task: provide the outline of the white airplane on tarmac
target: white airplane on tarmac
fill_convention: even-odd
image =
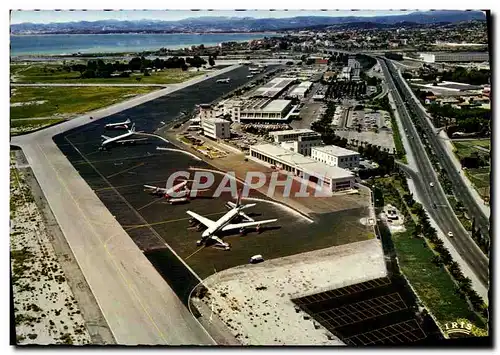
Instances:
[[[230,79],[231,78],[226,78],[224,79],[219,79],[215,81],[218,83],[229,83]]]
[[[191,194],[191,189],[187,186],[188,182],[191,182],[195,180],[184,180],[168,189],[167,187],[163,188],[149,185],[144,185],[147,191],[155,195],[161,196],[166,198],[168,203],[173,203],[189,201]],[[195,191],[198,192],[208,191],[208,189],[199,189]]]
[[[139,133],[135,131],[135,123],[134,125],[133,123],[131,128],[128,132],[118,136],[114,137],[109,137],[104,135],[100,136],[103,138],[103,142],[101,144],[100,150],[104,150],[105,149],[110,145],[114,143],[117,144],[127,144],[132,143],[132,144],[139,141],[147,140],[147,138],[129,139],[124,139],[131,136],[137,133]]]
[[[278,219],[272,219],[260,221],[253,221],[231,224],[231,222],[236,216],[240,215],[241,210],[247,208],[255,206],[257,204],[247,204],[247,205],[235,207],[230,210],[226,214],[216,221],[211,220],[196,213],[188,210],[188,214],[207,228],[202,234],[202,239],[197,241],[197,245],[199,246],[205,243],[209,240],[215,241],[217,246],[224,248],[224,250],[230,250],[230,245],[215,235],[218,232],[223,232],[238,229],[240,230],[240,234],[244,234],[246,228],[256,226],[257,231],[260,231],[260,225],[274,222]]]
[[[224,205],[229,209],[233,209],[241,206],[241,207],[245,208],[254,206],[256,204],[253,204],[241,205],[241,196],[239,192],[236,202],[236,203],[229,201]],[[245,213],[242,211],[240,211],[239,215],[248,221],[253,222],[254,220]]]
[[[130,124],[131,124],[130,118],[127,118],[127,120],[123,122],[113,123],[106,124],[105,127],[107,129],[128,129]]]

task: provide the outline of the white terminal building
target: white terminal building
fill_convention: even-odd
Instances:
[[[311,181],[320,184],[332,191],[344,190],[353,188],[355,180],[354,174],[347,170],[338,167],[330,166],[282,147],[272,144],[264,144],[260,145],[255,145],[250,147],[250,156],[254,159],[268,165],[275,166],[280,169],[302,178],[307,178]]]
[[[226,139],[231,137],[230,129],[230,122],[226,120],[219,118],[207,118],[201,120],[201,126],[203,130],[203,134],[208,137],[215,139]]]
[[[288,121],[293,111],[292,100],[275,100],[264,98],[252,98],[254,99],[240,100],[233,100],[227,101],[224,105],[224,112],[231,115],[232,122],[251,123],[261,123],[266,122],[275,123],[279,123]]]
[[[309,81],[305,81],[303,82],[302,82],[298,85],[289,93],[289,97],[294,97],[300,99],[304,99],[307,94],[311,88],[313,84],[313,83]]]
[[[433,52],[435,53],[430,52],[428,53],[420,53],[420,57],[423,61],[428,63],[443,62],[485,62],[489,61],[489,52]]]
[[[351,169],[358,168],[359,164],[360,154],[354,151],[340,147],[331,145],[326,146],[318,147],[313,147],[311,150],[311,158],[317,161],[324,163],[328,165],[345,169]]]
[[[270,131],[269,135],[274,137],[274,142],[280,144],[284,148],[290,151],[299,153],[306,156],[310,156],[312,147],[315,147],[324,145],[320,134],[312,130],[308,129],[296,129],[294,130],[287,130],[271,132]]]

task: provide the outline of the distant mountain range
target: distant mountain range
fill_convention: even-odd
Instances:
[[[426,12],[416,12],[404,15],[365,17],[350,16],[346,17],[304,16],[288,18],[269,18],[259,19],[248,17],[243,18],[231,17],[206,17],[188,18],[176,21],[147,20],[131,21],[107,20],[89,22],[87,21],[42,24],[32,23],[11,24],[11,34],[88,34],[111,33],[214,33],[280,31],[294,29],[294,30],[325,27],[359,23],[359,28],[384,27],[397,24],[419,24],[452,23],[477,20],[486,20],[485,14],[480,11],[428,11]]]

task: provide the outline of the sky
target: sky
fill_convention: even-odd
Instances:
[[[414,10],[410,11],[384,11],[380,10],[364,11],[330,10],[325,11],[309,10],[291,10],[287,11],[281,10],[272,11],[266,10],[248,10],[244,11],[224,10],[203,11],[173,10],[164,11],[160,10],[131,10],[113,11],[91,10],[85,11],[77,10],[73,11],[65,10],[60,11],[48,10],[32,11],[34,10],[12,10],[11,15],[11,24],[16,24],[25,22],[40,23],[81,21],[93,21],[110,19],[121,20],[139,20],[143,19],[173,21],[179,20],[191,17],[214,16],[241,17],[267,18],[271,17],[278,18],[284,18],[298,16],[330,16],[334,17],[345,16],[359,16],[368,17],[373,16],[396,15],[414,12]]]

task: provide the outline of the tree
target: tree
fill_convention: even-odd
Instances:
[[[142,61],[141,63],[141,58],[137,57],[135,57],[130,60],[128,65],[130,70],[136,71],[141,69]]]
[[[213,57],[211,56],[209,56],[208,61],[208,62],[210,66],[214,66],[215,65],[215,61]]]

